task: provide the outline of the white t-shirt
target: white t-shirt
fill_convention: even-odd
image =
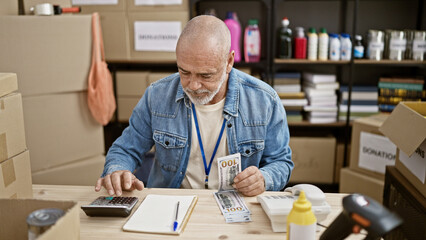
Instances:
[[[224,119],[223,114],[223,110],[225,102],[225,98],[218,103],[211,105],[195,105],[195,108],[202,141],[205,154],[207,167],[208,167],[212,155],[219,136]],[[200,148],[193,113],[192,115],[192,130],[191,145],[188,165],[185,177],[180,188],[205,189],[205,170]],[[226,134],[226,128],[224,131],[210,170],[208,185],[208,189],[218,189],[218,173],[217,158],[229,155],[227,147]]]

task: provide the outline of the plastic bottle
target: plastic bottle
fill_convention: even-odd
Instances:
[[[300,191],[299,198],[293,203],[293,207],[288,216],[287,217],[287,240],[312,240],[316,239],[316,223],[317,221],[315,216],[311,209],[312,204],[307,200],[304,191]]]
[[[329,34],[330,40],[330,44],[329,59],[335,61],[340,59],[340,48],[341,46],[340,41],[337,34]]]
[[[304,32],[304,28],[302,27],[296,27],[296,36],[294,40],[295,51],[294,58],[299,59],[306,59],[307,40],[305,37]]]
[[[319,40],[318,59],[321,60],[327,60],[328,58],[328,53],[329,37],[325,28],[321,28],[318,36]]]
[[[350,60],[351,58],[352,46],[352,42],[351,42],[349,34],[342,33],[341,36],[341,60]]]
[[[283,59],[287,59],[291,58],[292,54],[292,32],[290,28],[287,26],[289,26],[289,22],[288,18],[284,17],[282,20],[282,25],[280,29],[279,30],[279,52],[278,57]]]
[[[311,60],[317,60],[318,54],[318,36],[316,32],[315,28],[309,28],[309,31],[307,35],[308,37],[308,59]]]
[[[362,43],[362,37],[361,35],[357,35],[355,36],[354,51],[354,58],[361,59],[364,57],[364,47]]]
[[[245,29],[244,40],[244,51],[245,61],[248,62],[259,62],[261,53],[261,44],[260,31],[258,25],[258,20],[256,19],[251,19],[248,21],[248,25]]]
[[[241,26],[238,21],[238,19],[236,13],[232,12],[229,11],[225,20],[224,21],[228,28],[230,32],[231,36],[231,46],[230,51],[234,51],[235,55],[234,56],[234,61],[236,62],[240,62],[241,60],[241,49],[240,45],[241,39]]]

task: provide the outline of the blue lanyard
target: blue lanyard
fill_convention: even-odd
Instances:
[[[207,190],[208,186],[208,178],[213,160],[216,153],[222,137],[224,131],[226,120],[227,119],[224,119],[219,136],[212,155],[208,167],[207,164],[205,154],[202,141],[198,123],[197,117],[195,109],[194,104],[192,104],[192,109],[194,117],[194,120],[196,128],[198,139],[202,156],[205,170],[206,177],[205,178],[205,187]]]

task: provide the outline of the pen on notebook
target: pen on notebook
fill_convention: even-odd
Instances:
[[[180,202],[178,201],[176,205],[175,219],[174,220],[173,227],[173,231],[176,231],[178,226],[178,214],[179,206]]]

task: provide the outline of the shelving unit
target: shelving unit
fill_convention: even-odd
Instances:
[[[336,74],[338,82],[342,85],[347,85],[349,89],[349,105],[351,101],[351,91],[353,85],[377,85],[378,77],[385,73],[393,74],[418,75],[426,76],[426,61],[405,60],[401,61],[385,60],[377,61],[365,59],[353,59],[349,61],[313,61],[305,59],[282,59],[276,58],[277,32],[280,20],[285,16],[289,17],[291,29],[297,26],[320,28],[325,26],[329,33],[333,32],[338,33],[346,32],[353,36],[357,34],[363,35],[364,47],[367,43],[365,33],[370,29],[426,29],[426,20],[424,16],[426,12],[426,0],[314,0],[189,0],[190,18],[203,13],[208,9],[215,8],[219,18],[224,19],[227,11],[237,11],[243,30],[250,18],[259,18],[262,42],[262,56],[260,62],[254,63],[239,62],[233,65],[237,68],[249,68],[254,71],[261,73],[262,79],[273,86],[275,73],[279,71],[315,71]],[[345,157],[350,138],[352,124],[349,120],[350,106],[346,121],[337,121],[333,123],[321,124],[315,124],[305,121],[289,123],[291,135],[332,133],[340,141],[344,141],[345,147]],[[176,71],[176,65],[175,61],[158,63],[142,61],[115,61],[107,63],[114,74],[117,71],[135,71],[140,70],[163,71]],[[349,159],[345,159],[346,166]]]
[[[272,15],[273,0],[235,0],[231,1],[225,0],[189,0],[190,8],[190,19],[205,12],[208,8],[214,8],[217,13],[217,17],[221,19],[225,19],[226,11],[236,11],[243,31],[249,19],[252,18],[259,19],[259,26],[261,33],[261,61],[252,63],[248,62],[244,62],[244,59],[240,62],[234,64],[234,67],[239,68],[249,68],[252,70],[259,72],[265,82],[270,83],[270,73],[271,59],[270,55],[272,50],[268,40],[264,41],[272,34],[271,13]],[[250,11],[245,11],[247,5],[242,4],[253,4],[253,8],[250,8]],[[217,6],[226,6],[223,8],[217,8]],[[242,45],[241,51],[243,54],[243,43]],[[235,8],[238,4],[239,8]],[[240,10],[244,8],[244,11]],[[243,33],[242,35],[242,41],[243,39]]]

